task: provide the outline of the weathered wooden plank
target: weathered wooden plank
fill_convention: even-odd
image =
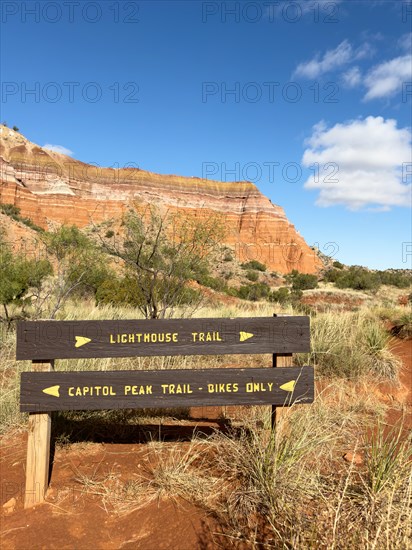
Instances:
[[[314,376],[312,367],[292,367],[283,369],[274,369],[268,368],[179,370],[149,371],[111,371],[35,373],[25,372],[21,374],[21,392],[20,405],[21,411],[91,410],[105,409],[181,407],[248,404],[252,405],[271,404],[286,406],[294,402],[309,403],[314,399]]]
[[[111,357],[182,355],[197,355],[306,352],[310,350],[309,318],[305,316],[223,319],[127,320],[109,321],[30,321],[18,323],[16,359],[100,358]]]
[[[43,502],[48,485],[50,450],[51,426],[51,416],[47,413],[32,413],[29,417],[27,450],[25,496],[24,507],[29,508]],[[53,371],[53,362],[43,363],[35,362],[32,367],[37,371]]]

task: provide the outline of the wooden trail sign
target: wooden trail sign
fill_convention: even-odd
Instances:
[[[19,322],[17,328],[16,359],[32,359],[34,372],[24,372],[21,376],[21,411],[30,412],[26,472],[25,508],[43,502],[48,483],[50,452],[51,412],[59,410],[182,407],[218,405],[260,405],[287,406],[293,403],[311,403],[314,398],[314,375],[311,367],[217,369],[132,371],[54,372],[54,360],[65,358],[95,358],[149,356],[254,354],[269,353],[273,355],[273,366],[277,366],[276,358],[310,350],[309,318],[301,316],[275,317],[261,318],[91,321],[51,321]]]
[[[313,369],[309,367],[293,367],[282,369],[272,369],[268,368],[180,370],[77,372],[46,372],[38,373],[24,372],[21,376],[21,393],[20,410],[27,412],[39,412],[63,410],[96,410],[105,409],[181,407],[230,405],[250,404],[255,405],[271,404],[282,406],[298,403],[308,403],[313,401]]]
[[[216,319],[130,320],[110,321],[50,321],[22,322],[18,324],[16,359],[44,360],[66,358],[94,358],[147,356],[240,354],[308,352],[310,348],[309,335],[309,317],[297,316],[295,317]]]

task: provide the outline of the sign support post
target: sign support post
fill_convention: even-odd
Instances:
[[[50,458],[51,424],[51,413],[30,413],[29,418],[26,470],[26,478],[24,507],[29,508],[34,506],[43,502],[48,485]],[[45,362],[41,361],[32,361],[33,370],[39,372],[54,371],[54,360]]]
[[[272,405],[271,410],[271,429],[274,430],[276,425],[276,420],[277,412],[276,414],[277,409],[276,405]],[[278,355],[276,353],[272,355],[272,368],[276,368],[278,366],[277,363],[277,359]],[[273,317],[277,317],[277,313],[276,315],[274,312]]]

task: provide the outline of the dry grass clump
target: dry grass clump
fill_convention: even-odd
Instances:
[[[360,312],[343,312],[336,314],[330,312],[312,317],[311,322],[311,343],[312,351],[308,354],[298,354],[297,359],[300,364],[310,364],[315,366],[317,374],[326,377],[342,377],[350,379],[355,379],[372,374],[378,377],[397,380],[400,366],[400,362],[388,349],[389,338],[378,320],[368,312],[362,311]]]
[[[234,542],[253,548],[327,548],[341,549],[412,548],[412,462],[410,441],[401,438],[402,428],[386,436],[382,425],[371,439],[366,438],[353,449],[365,457],[361,466],[342,461],[342,442],[349,433],[343,414],[339,421],[337,416],[330,418],[321,405],[318,410],[310,408],[296,408],[278,426],[275,432],[244,430],[238,435],[215,437],[216,457],[222,478],[231,482],[221,491],[215,511],[224,527],[224,532]],[[331,430],[331,420],[335,425],[335,430]]]

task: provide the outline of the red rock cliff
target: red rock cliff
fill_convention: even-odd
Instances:
[[[314,273],[321,267],[322,263],[286,217],[282,208],[273,204],[252,183],[246,182],[229,183],[170,175],[161,175],[137,169],[123,169],[97,168],[66,156],[40,147],[30,142],[19,133],[0,125],[0,203],[10,203],[20,208],[22,216],[31,218],[35,223],[45,228],[54,222],[75,224],[80,227],[112,218],[119,218],[132,201],[147,202],[187,211],[199,217],[206,217],[217,213],[223,216],[227,229],[226,243],[233,248],[239,261],[256,259],[267,265],[271,269],[284,274],[294,269],[307,273]]]

